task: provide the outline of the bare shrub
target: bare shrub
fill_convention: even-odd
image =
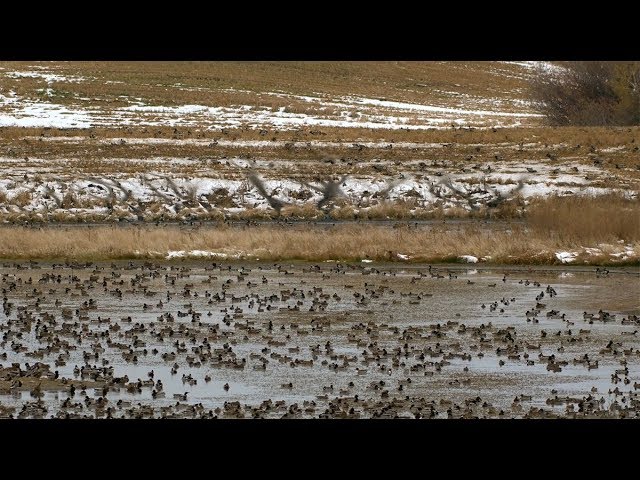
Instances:
[[[61,205],[61,208],[66,208],[64,209],[79,207],[77,198],[75,194],[72,190],[67,190],[62,199]]]
[[[294,199],[299,200],[305,201],[313,197],[313,193],[308,189],[302,188],[298,190],[294,190],[290,191],[289,196]]]
[[[32,192],[28,190],[24,190],[17,194],[11,199],[11,203],[19,207],[23,208],[30,204],[32,200]]]
[[[217,188],[206,196],[206,197],[210,204],[216,207],[221,208],[234,208],[238,207],[238,206],[230,194],[228,188]]]
[[[577,125],[590,126],[613,125],[640,125],[640,62],[591,62],[567,62],[562,70],[541,72],[532,84],[532,94],[537,101],[540,110],[552,125]]]

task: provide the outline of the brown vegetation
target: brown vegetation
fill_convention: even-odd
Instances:
[[[28,190],[24,190],[12,196],[14,197],[8,202],[22,208],[30,204],[32,200],[32,192]]]
[[[578,246],[603,242],[630,241],[636,241],[640,239],[640,199],[629,199],[617,193],[595,198],[581,196],[553,197],[535,200],[528,206],[526,217],[531,229],[539,235],[546,236],[568,244]]]
[[[408,255],[411,262],[455,261],[460,255],[472,255],[492,262],[533,264],[556,263],[555,251],[577,250],[577,263],[604,264],[624,262],[637,262],[640,258],[640,204],[615,195],[603,200],[578,197],[540,199],[531,208],[524,223],[502,226],[473,224],[441,224],[415,227],[363,224],[340,224],[324,227],[299,225],[290,226],[279,224],[232,227],[225,224],[191,229],[176,227],[140,227],[121,228],[115,227],[32,229],[7,227],[0,230],[0,258],[15,258],[111,259],[142,257],[163,257],[171,250],[203,250],[265,260],[301,259],[310,261],[370,259],[384,261],[401,259],[397,254]],[[588,252],[584,247],[598,247],[601,253]],[[611,256],[626,251],[623,259]]]
[[[552,71],[545,74],[541,72],[532,88],[533,95],[539,102],[539,107],[552,125],[582,125],[586,126],[609,125],[640,125],[640,62],[623,62],[583,61],[581,62],[566,62],[562,71]]]
[[[0,76],[0,88],[31,99],[50,100],[57,103],[110,108],[126,106],[129,99],[140,99],[147,104],[162,105],[198,104],[220,106],[255,104],[257,95],[261,105],[274,109],[285,107],[292,112],[309,109],[304,103],[282,95],[265,94],[282,92],[284,85],[288,94],[352,95],[412,102],[457,100],[450,92],[467,94],[472,97],[496,96],[504,100],[510,100],[509,92],[525,89],[527,79],[514,73],[522,71],[518,66],[494,62],[73,62],[40,64],[36,62],[1,62],[0,66],[10,72],[32,70],[34,65],[46,66],[50,71],[63,76],[80,76],[84,79],[78,83],[55,79],[50,85],[43,78]],[[41,89],[52,88],[52,97],[45,97]]]

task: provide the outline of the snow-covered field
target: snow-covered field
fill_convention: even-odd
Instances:
[[[0,71],[0,77],[12,79],[30,78],[44,81],[47,86],[39,89],[39,99],[25,98],[12,90],[0,91],[0,126],[71,128],[84,128],[114,126],[174,126],[208,128],[253,128],[276,127],[283,130],[311,126],[323,127],[420,130],[456,126],[481,128],[496,127],[511,127],[535,123],[539,118],[528,101],[515,98],[511,101],[489,97],[470,96],[463,93],[438,90],[439,104],[407,102],[350,95],[333,95],[318,93],[311,95],[297,95],[280,91],[247,92],[226,88],[225,92],[254,94],[254,101],[251,105],[241,104],[228,106],[195,104],[171,105],[150,104],[131,96],[121,96],[118,100],[126,102],[126,106],[110,107],[108,102],[95,104],[92,98],[74,95],[71,103],[62,104],[56,101],[54,86],[59,89],[61,85],[96,81],[98,79],[75,75],[65,76],[51,71],[45,66],[34,66],[27,70],[13,71],[8,70]],[[518,63],[524,75],[531,75],[536,65],[530,62]],[[285,106],[274,107],[269,105],[273,98],[291,101],[293,108]],[[179,84],[172,87],[178,90],[190,89]],[[298,111],[301,104],[304,108],[303,112]]]
[[[416,79],[412,75],[430,75],[431,70],[416,70],[404,77],[383,77],[400,83],[390,86],[388,95],[379,95],[378,85],[359,91],[356,79],[352,91],[331,89],[339,77],[330,72],[328,84],[249,87],[204,81],[211,71],[197,70],[190,85],[174,80],[167,84],[124,81],[134,70],[106,80],[95,71],[55,64],[0,65],[0,204],[0,222],[141,222],[273,218],[278,214],[292,218],[381,219],[421,219],[474,214],[481,218],[510,202],[515,206],[509,215],[518,216],[534,197],[579,195],[596,196],[617,192],[637,199],[640,161],[633,132],[595,139],[579,131],[570,138],[555,130],[540,131],[541,118],[526,91],[526,80],[542,70],[552,72],[562,68],[545,62],[494,62],[485,70],[493,72],[478,85],[456,83],[457,77],[464,78],[465,66],[459,63],[448,66],[452,78]],[[569,264],[582,252],[557,252],[557,260]],[[204,251],[176,251],[170,255],[209,255]],[[467,255],[464,261],[483,261],[482,257]]]
[[[112,126],[169,126],[196,127],[213,129],[239,127],[252,128],[275,127],[285,130],[308,126],[352,128],[420,130],[455,126],[483,128],[519,126],[540,115],[527,110],[515,113],[501,110],[470,110],[352,97],[334,99],[312,98],[308,100],[314,113],[300,113],[287,111],[286,106],[275,110],[267,106],[253,105],[239,105],[231,107],[220,107],[201,105],[161,106],[139,104],[107,110],[91,107],[67,106],[45,101],[36,102],[23,99],[9,91],[9,95],[0,95],[0,126],[71,128],[86,128]]]
[[[321,182],[286,177],[289,162],[263,161],[248,162],[241,159],[230,159],[227,165],[232,171],[215,175],[204,172],[187,178],[167,172],[167,165],[178,164],[184,159],[165,159],[147,160],[147,173],[131,175],[117,173],[94,175],[65,171],[65,163],[51,170],[51,162],[40,159],[29,159],[28,165],[9,158],[0,158],[0,165],[11,172],[0,177],[0,194],[7,200],[0,204],[0,215],[40,214],[46,216],[64,212],[67,220],[82,219],[118,218],[135,220],[141,217],[173,219],[208,218],[212,211],[224,216],[251,209],[273,212],[267,200],[248,179],[249,171],[277,172],[277,178],[263,177],[264,185],[270,196],[292,206],[316,205],[323,197]],[[535,173],[531,173],[522,165],[504,162],[489,173],[479,172],[439,174],[441,169],[437,167],[423,169],[421,174],[401,173],[392,177],[365,175],[347,176],[340,185],[335,200],[352,206],[362,213],[385,202],[411,201],[410,208],[414,210],[457,207],[472,210],[496,199],[507,199],[518,194],[524,199],[555,194],[596,196],[612,192],[612,188],[594,187],[585,178],[591,174],[597,180],[602,172],[596,167],[580,166],[579,171],[573,171],[573,165],[559,166],[538,165]],[[118,159],[105,159],[104,161],[117,164]]]

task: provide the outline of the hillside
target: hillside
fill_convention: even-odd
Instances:
[[[207,62],[86,62],[0,63],[0,169],[0,219],[9,222],[69,222],[203,220],[274,218],[280,213],[288,218],[401,219],[456,217],[521,217],[530,198],[554,195],[601,195],[618,192],[636,199],[640,177],[639,128],[546,128],[529,99],[528,81],[541,70],[563,67],[544,62]]]
[[[455,126],[507,126],[536,124],[540,120],[529,104],[527,79],[536,72],[536,63],[462,62],[317,62],[305,63],[291,62],[269,63],[264,62],[80,63],[46,63],[33,64],[0,63],[0,125],[68,127],[84,128],[125,124],[133,126],[167,125],[216,128],[223,127],[262,127],[297,128],[301,126],[346,127],[362,126],[375,129],[400,128],[418,129]]]

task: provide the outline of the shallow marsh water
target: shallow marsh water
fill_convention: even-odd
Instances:
[[[6,369],[16,362],[24,372],[37,361],[50,366],[59,378],[32,378],[27,374],[0,377],[0,405],[4,416],[160,417],[164,416],[273,417],[350,417],[423,416],[428,407],[430,417],[522,417],[528,413],[564,415],[591,394],[604,411],[616,415],[621,404],[632,417],[637,409],[633,383],[640,381],[639,324],[632,316],[640,314],[640,278],[638,268],[611,269],[607,276],[598,276],[591,267],[530,267],[381,264],[220,262],[185,260],[176,262],[110,262],[85,265],[4,262],[1,273],[5,309],[0,320],[2,365]],[[106,375],[78,375],[75,367],[114,368]],[[583,312],[597,314],[600,309],[614,316],[606,321],[585,321]],[[558,295],[535,299],[551,285]],[[626,373],[613,385],[612,374],[626,366]],[[134,388],[137,380],[148,381],[153,369],[153,384]],[[158,379],[163,383],[162,394],[153,396]],[[554,309],[566,319],[546,317]],[[592,368],[579,361],[586,353],[589,357]],[[112,380],[126,376],[129,381],[118,385]],[[559,363],[559,371],[549,371],[549,364]],[[76,381],[77,387],[72,397],[69,388]],[[538,314],[527,319],[538,303]],[[186,400],[173,396],[187,392]]]

